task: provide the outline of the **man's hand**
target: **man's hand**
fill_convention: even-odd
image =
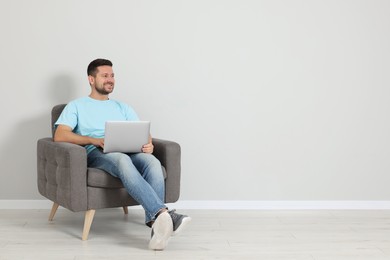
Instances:
[[[99,147],[104,148],[104,138],[91,138],[91,144],[99,148]]]
[[[143,145],[142,150],[143,153],[147,153],[149,154],[153,153],[154,145],[152,144],[152,140],[150,137],[149,142],[150,143]]]

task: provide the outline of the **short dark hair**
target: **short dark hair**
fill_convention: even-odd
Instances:
[[[91,76],[95,77],[97,72],[97,68],[100,66],[110,66],[112,67],[113,65],[111,61],[106,59],[95,59],[88,65],[87,72],[88,76]]]

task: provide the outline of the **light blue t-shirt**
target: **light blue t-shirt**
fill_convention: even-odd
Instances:
[[[67,104],[57,121],[55,123],[55,128],[59,125],[66,125],[70,127],[74,133],[84,136],[87,136],[95,138],[104,138],[105,122],[108,121],[140,121],[136,113],[131,107],[124,103],[111,99],[103,101],[98,100],[88,97],[83,97],[78,99],[74,100]],[[88,144],[86,147],[88,153],[97,147]]]

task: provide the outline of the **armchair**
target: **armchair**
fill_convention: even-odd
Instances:
[[[52,209],[49,216],[49,221],[52,221],[59,206],[66,208],[74,212],[85,211],[85,216],[84,227],[82,235],[82,240],[87,240],[96,209],[119,207],[123,207],[125,214],[129,213],[127,207],[138,204],[127,192],[123,186],[119,178],[114,177],[104,171],[94,168],[87,168],[87,156],[85,148],[81,146],[69,143],[59,142],[54,142],[52,138],[48,137],[37,140],[37,181],[40,194],[53,202]],[[180,162],[181,152],[179,144],[170,141],[153,138],[154,150],[154,154],[160,161],[162,165],[165,181],[165,203],[177,202],[180,192],[180,175],[181,167]],[[51,113],[51,122],[52,127],[58,118],[65,106],[65,104],[54,106]],[[52,135],[56,129],[52,128]]]

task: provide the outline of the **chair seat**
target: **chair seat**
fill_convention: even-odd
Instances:
[[[91,187],[95,187],[111,189],[123,188],[123,185],[120,179],[113,176],[102,170],[95,168],[88,168],[87,177],[87,185]],[[167,177],[165,168],[162,166],[163,173],[164,175],[164,180]]]

